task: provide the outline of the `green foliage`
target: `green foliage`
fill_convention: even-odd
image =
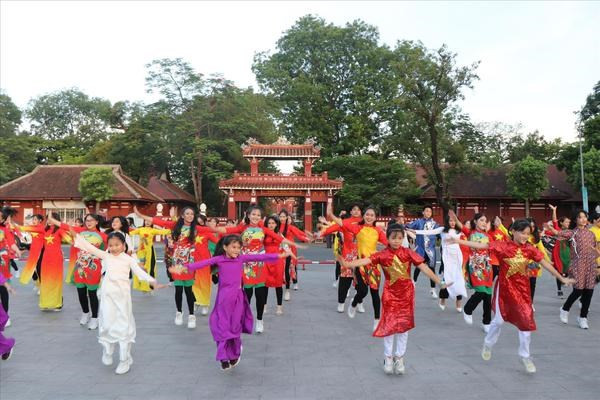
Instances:
[[[541,160],[535,159],[528,155],[526,158],[514,164],[508,174],[507,181],[508,192],[513,196],[519,199],[525,200],[527,203],[532,200],[538,199],[542,192],[548,188],[549,183],[546,176],[547,164]],[[529,215],[529,210],[527,209],[527,215]]]
[[[282,105],[280,118],[282,131],[292,142],[302,143],[308,139],[313,139],[322,146],[322,154],[327,157],[335,155],[360,154],[379,142],[382,133],[385,129],[385,116],[395,89],[394,83],[388,64],[392,55],[388,48],[378,45],[379,34],[376,28],[361,21],[355,21],[342,27],[327,23],[323,19],[308,15],[301,18],[278,40],[276,50],[273,54],[265,52],[256,54],[253,67],[260,87],[275,98]]]
[[[589,201],[600,202],[600,150],[598,150],[594,147],[583,154],[584,181],[588,191]],[[571,167],[571,170],[576,172],[570,175],[570,180],[574,185],[575,187],[580,188],[581,186],[580,161],[576,160]]]
[[[328,171],[329,178],[343,177],[344,185],[337,197],[338,207],[346,208],[355,203],[374,206],[386,214],[392,213],[399,204],[415,201],[419,194],[415,178],[414,170],[407,166],[404,161],[394,158],[386,158],[376,153],[352,156],[348,155],[322,159],[320,163],[316,166],[315,171]]]
[[[97,205],[102,201],[109,200],[114,195],[114,191],[113,187],[115,180],[112,169],[108,167],[90,167],[81,172],[78,189],[85,201],[96,201]]]
[[[0,138],[3,139],[11,136],[17,133],[17,129],[21,123],[22,114],[18,107],[13,103],[11,98],[5,94],[0,92]]]
[[[159,93],[169,106],[175,111],[181,112],[186,109],[189,102],[196,96],[200,95],[204,88],[205,83],[202,74],[197,73],[189,63],[179,58],[173,59],[157,59],[146,65],[147,71],[146,84],[148,93]]]
[[[594,86],[592,93],[587,96],[585,105],[583,107],[580,113],[581,119],[584,122],[591,118],[600,114],[600,80]]]

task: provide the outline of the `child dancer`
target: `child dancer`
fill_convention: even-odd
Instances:
[[[382,251],[373,254],[369,257],[363,258],[348,262],[340,258],[342,265],[347,268],[354,268],[366,265],[380,265],[385,275],[385,281],[382,298],[383,309],[380,321],[373,333],[373,337],[384,337],[384,373],[389,374],[404,374],[405,368],[403,358],[406,350],[408,331],[415,327],[414,318],[414,284],[411,278],[411,264],[415,265],[432,280],[444,288],[452,284],[442,284],[439,278],[428,266],[419,254],[402,246],[405,233],[403,226],[396,224],[391,224],[387,230],[388,247]],[[396,344],[396,351],[393,352],[394,341]]]
[[[514,222],[509,229],[513,239],[509,241],[495,241],[487,243],[459,240],[452,241],[475,249],[486,250],[495,253],[500,261],[500,268],[498,278],[495,285],[493,302],[495,315],[488,332],[485,337],[481,355],[483,359],[487,361],[491,359],[491,351],[499,337],[502,324],[506,321],[511,323],[519,329],[519,348],[518,353],[528,373],[536,373],[536,368],[530,357],[530,349],[531,331],[537,330],[532,307],[528,267],[531,262],[538,262],[547,270],[564,284],[569,285],[576,282],[572,279],[562,277],[544,257],[542,253],[528,242],[531,231],[531,226],[529,220],[521,219]]]
[[[284,260],[278,259],[270,263],[265,263],[266,275],[266,279],[265,284],[267,288],[275,288],[277,303],[276,315],[283,315],[283,308],[282,304],[283,300],[284,267]],[[282,250],[280,243],[269,236],[265,236],[264,241],[265,253],[279,254]],[[276,233],[280,235],[280,220],[274,216],[270,216],[265,219],[264,226]],[[267,304],[265,302],[265,309]]]
[[[216,360],[220,362],[222,370],[227,370],[239,364],[242,348],[241,333],[252,334],[253,318],[248,299],[241,287],[244,263],[257,262],[272,262],[280,258],[287,257],[292,253],[288,250],[279,254],[242,254],[242,238],[237,235],[228,235],[219,240],[215,253],[215,257],[183,266],[171,267],[171,274],[182,274],[182,269],[186,269],[190,272],[212,265],[218,267],[219,275],[218,290],[214,306],[209,319],[210,329],[217,346]]]
[[[124,235],[120,232],[113,232],[108,235],[108,251],[103,251],[86,241],[81,235],[77,235],[74,243],[76,247],[97,257],[105,263],[106,269],[102,287],[99,320],[99,332],[98,339],[103,348],[102,361],[104,365],[112,365],[114,348],[115,344],[119,342],[119,363],[115,372],[120,375],[128,372],[133,361],[131,354],[131,344],[135,342],[136,332],[135,320],[132,312],[131,293],[129,275],[131,270],[139,279],[153,284],[156,289],[167,286],[159,283],[140,267],[137,260],[127,254],[127,247]]]
[[[0,307],[0,356],[2,360],[7,361],[11,356],[15,341],[13,338],[8,338],[3,335],[4,328],[6,327],[9,320],[8,314],[3,307]],[[4,287],[9,293],[14,295],[15,293],[2,273],[0,271],[0,286]]]
[[[41,227],[44,219],[43,215],[37,214],[32,216],[32,225],[19,227],[21,231],[29,232],[31,236],[31,243],[29,251],[29,254],[19,280],[21,284],[25,285],[29,283],[30,279],[35,275],[36,286],[39,285],[38,278],[41,267],[42,251],[44,246],[43,233],[40,233],[37,228]]]
[[[132,237],[139,236],[140,240],[140,245],[136,252],[139,262],[144,264],[144,269],[154,278],[156,278],[156,253],[153,245],[155,236],[160,235],[167,235],[172,232],[168,229],[155,229],[149,221],[144,221],[144,227],[134,229],[129,232]],[[148,292],[152,293],[150,286],[146,281],[140,281],[135,275],[133,278],[133,289],[143,292]]]
[[[306,234],[293,225],[291,215],[284,209],[279,212],[280,233],[288,240],[293,241],[297,239],[304,242],[309,242],[310,240]],[[297,247],[292,247],[292,252],[296,257],[294,258],[290,257],[285,260],[285,275],[286,287],[285,300],[290,301],[290,294],[289,290],[292,283],[293,283],[293,290],[298,290],[297,259]]]
[[[77,249],[76,257],[69,264],[73,263],[73,270],[68,272],[67,283],[74,283],[77,289],[79,301],[82,311],[82,315],[80,319],[80,325],[87,325],[89,330],[95,330],[98,326],[98,303],[97,290],[101,282],[102,266],[101,260],[89,252]],[[56,225],[67,231],[72,230],[97,248],[102,249],[106,249],[106,240],[107,236],[99,230],[99,225],[101,218],[97,215],[89,214],[84,217],[84,227],[72,227],[55,219],[50,215],[47,223]]]
[[[562,276],[567,276],[571,260],[569,240],[561,239],[556,238],[552,252],[552,260],[556,269],[560,272]],[[566,217],[557,218],[557,206],[549,205],[552,211],[552,222],[554,230],[557,231],[565,230],[569,229],[570,222],[570,218]],[[563,300],[564,296],[561,282],[557,279],[556,281],[557,285],[557,297]]]

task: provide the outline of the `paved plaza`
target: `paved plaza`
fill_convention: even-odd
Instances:
[[[134,363],[129,373],[120,377],[113,372],[117,364],[107,368],[101,364],[101,348],[96,339],[97,332],[79,327],[80,309],[74,287],[66,286],[64,292],[64,309],[60,313],[39,311],[32,287],[16,285],[17,295],[11,297],[10,313],[13,324],[5,333],[17,339],[14,355],[8,362],[0,362],[0,400],[115,399],[123,400],[180,399],[457,399],[465,400],[520,399],[600,399],[600,294],[594,296],[589,317],[591,330],[583,331],[576,326],[577,305],[573,309],[568,327],[559,322],[558,311],[562,301],[557,299],[554,281],[546,271],[539,281],[535,301],[538,330],[532,337],[531,351],[539,372],[532,376],[526,375],[517,355],[518,340],[516,328],[507,323],[488,363],[480,358],[483,333],[479,325],[467,326],[452,306],[442,312],[428,293],[429,282],[421,276],[416,289],[416,328],[409,333],[405,376],[386,376],[382,370],[383,340],[371,337],[373,319],[370,295],[365,301],[366,314],[358,314],[354,320],[336,312],[336,290],[332,287],[333,265],[309,265],[305,271],[300,271],[300,288],[284,306],[284,316],[276,316],[274,290],[270,295],[264,335],[243,335],[244,351],[240,366],[223,374],[215,360],[215,346],[209,331],[206,317],[198,317],[198,327],[194,330],[173,324],[174,312],[173,288],[163,289],[154,296],[133,292],[133,307],[137,325],[137,338],[133,348]],[[309,259],[332,259],[331,251],[315,244],[302,252]],[[162,261],[159,266],[161,282],[167,281]],[[481,320],[481,307],[473,315],[476,322]]]

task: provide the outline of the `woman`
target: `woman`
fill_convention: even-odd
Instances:
[[[564,324],[568,324],[568,318],[570,309],[574,302],[581,297],[581,306],[580,315],[577,319],[580,329],[589,329],[587,317],[589,308],[596,283],[597,269],[596,259],[598,255],[596,248],[596,241],[594,233],[588,229],[588,213],[583,210],[579,210],[572,219],[568,230],[563,230],[559,232],[555,230],[554,234],[561,239],[569,240],[570,244],[571,257],[571,261],[568,273],[569,277],[575,280],[571,294],[563,305],[560,310],[560,319]]]
[[[570,244],[568,240],[556,238],[552,251],[552,260],[556,269],[565,277],[568,276],[568,272],[571,260],[570,249]],[[570,218],[566,217],[557,218],[557,206],[549,205],[552,211],[552,229],[548,228],[551,232],[556,231],[560,232],[560,231],[569,229],[570,222],[571,222]],[[557,279],[556,281],[557,287],[557,297],[561,299],[564,298],[561,281]]]
[[[279,214],[280,233],[289,241],[293,241],[297,239],[304,242],[309,242],[310,240],[306,234],[293,225],[291,216],[284,208]],[[289,290],[292,282],[293,282],[293,289],[298,291],[297,260],[297,251],[296,247],[292,247],[292,252],[295,257],[288,257],[285,261],[285,279],[286,285],[285,300],[290,301],[290,294]]]
[[[265,283],[267,288],[275,288],[277,303],[276,315],[283,315],[283,307],[282,303],[283,297],[283,285],[285,280],[284,273],[284,260],[278,259],[264,265],[267,274]],[[267,235],[264,240],[265,253],[279,254],[289,246],[281,246],[279,242]],[[265,219],[264,226],[277,234],[281,235],[280,228],[280,219],[275,216],[270,216]]]
[[[157,235],[168,235],[172,232],[168,229],[155,229],[150,222],[144,221],[144,227],[134,229],[129,232],[132,237],[137,236],[140,238],[140,244],[136,254],[139,261],[143,266],[144,269],[151,277],[156,278],[156,254],[154,246],[154,240]],[[140,280],[135,274],[133,280],[133,289],[143,292],[147,292],[154,293],[149,283],[144,280]]]

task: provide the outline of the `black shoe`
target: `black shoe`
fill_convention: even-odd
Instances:
[[[11,357],[12,353],[12,348],[9,352],[2,354],[1,358],[3,361],[7,361]]]
[[[223,371],[227,370],[231,368],[231,366],[229,361],[221,361],[221,370]]]
[[[563,292],[564,291],[560,290],[557,292],[557,296],[562,299],[564,297]]]

